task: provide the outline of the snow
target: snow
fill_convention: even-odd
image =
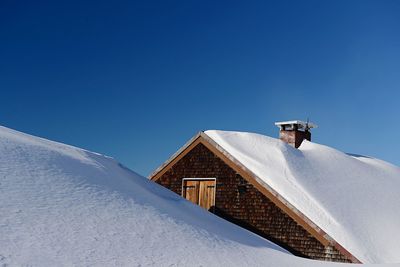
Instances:
[[[164,188],[129,170],[111,158],[81,149],[35,137],[2,127],[0,127],[0,266],[312,266],[344,266],[340,264],[333,264],[303,259],[291,255],[272,243],[260,237],[219,218]]]
[[[232,156],[276,191],[323,230],[364,263],[400,263],[400,168],[383,161],[368,157],[347,154],[326,146],[304,140],[298,150],[277,139],[254,133],[220,131],[212,130],[204,132]]]

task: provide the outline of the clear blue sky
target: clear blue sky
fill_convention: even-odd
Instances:
[[[146,1],[26,1],[2,0],[0,6],[0,124],[14,129],[110,155],[137,172],[147,175],[165,160],[198,131],[209,129],[235,130],[257,132],[276,137],[279,130],[272,124],[278,120],[309,118],[320,126],[312,132],[314,141],[332,146],[346,152],[370,155],[400,165],[399,147],[400,123],[400,1]]]

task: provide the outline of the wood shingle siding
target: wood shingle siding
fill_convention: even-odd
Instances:
[[[201,143],[196,143],[188,153],[178,158],[171,167],[161,173],[161,175],[154,181],[182,196],[183,178],[203,178],[216,177],[215,206],[212,207],[212,211],[217,215],[254,232],[276,243],[296,255],[314,259],[341,262],[353,262],[350,258],[340,252],[331,244],[327,242],[324,244],[308,232],[303,226],[298,223],[247,180],[236,171],[228,165],[218,156]]]

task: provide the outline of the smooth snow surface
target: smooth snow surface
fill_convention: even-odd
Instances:
[[[194,205],[168,190],[125,168],[112,159],[104,156],[77,148],[20,133],[0,126],[0,266],[322,266],[343,266],[336,264],[328,264],[294,257],[270,242],[219,218]]]
[[[307,141],[303,142],[298,150],[277,139],[253,133],[218,131],[213,130],[204,132],[230,154],[271,187],[337,241],[345,248],[363,262],[378,263],[400,263],[400,168],[380,160],[366,157],[346,154],[329,147]]]

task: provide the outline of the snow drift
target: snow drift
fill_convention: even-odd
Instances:
[[[323,230],[364,263],[400,262],[400,168],[386,162],[372,158],[346,154],[332,148],[305,140],[300,147],[296,149],[277,139],[253,133],[221,131],[206,131],[205,133],[226,151],[276,191]]]
[[[125,168],[112,159],[95,153],[28,135],[5,128],[0,126],[0,266],[25,266],[201,266],[344,266],[337,264],[330,264],[294,257],[270,242],[223,220],[194,205],[169,191]]]

